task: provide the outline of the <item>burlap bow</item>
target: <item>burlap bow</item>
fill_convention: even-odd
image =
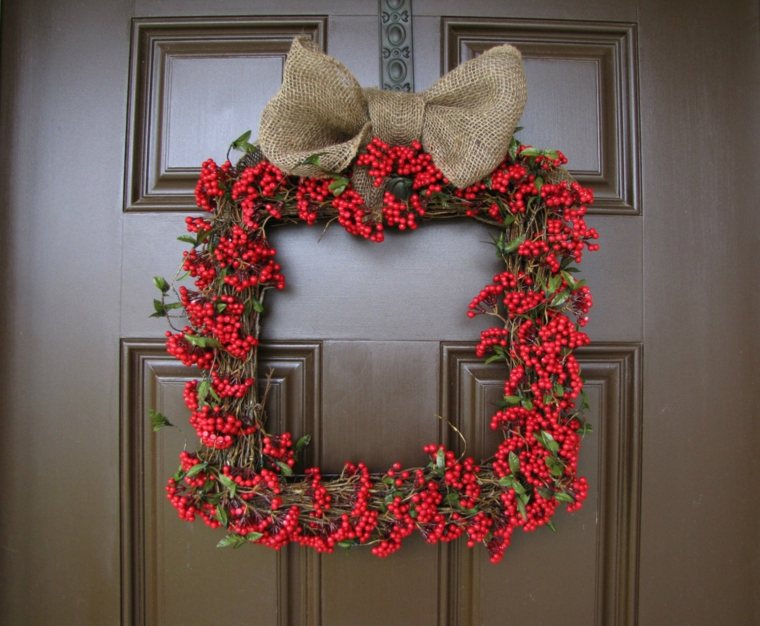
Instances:
[[[458,187],[471,185],[488,175],[504,158],[526,101],[526,86],[520,51],[509,45],[495,47],[455,68],[426,91],[418,94],[362,89],[354,77],[340,62],[326,55],[309,39],[295,39],[285,62],[282,87],[264,108],[259,131],[259,143],[266,158],[288,174],[303,176],[323,176],[342,171],[348,167],[362,145],[374,135],[393,145],[408,144],[417,138],[451,183]],[[315,153],[320,155],[317,164],[304,162]]]

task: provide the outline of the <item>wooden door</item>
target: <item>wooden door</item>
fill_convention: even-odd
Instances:
[[[755,263],[749,247],[759,228],[749,185],[757,168],[758,6],[750,3],[621,1],[609,2],[414,2],[414,71],[417,90],[427,88],[440,74],[492,45],[510,41],[523,50],[530,91],[521,134],[529,143],[563,148],[577,177],[597,192],[591,223],[602,233],[602,248],[583,265],[596,301],[588,331],[594,342],[581,353],[595,429],[585,444],[581,465],[593,488],[582,511],[558,517],[558,532],[519,533],[500,566],[458,544],[433,548],[416,538],[392,558],[380,561],[361,548],[322,557],[298,549],[217,551],[218,533],[179,521],[162,494],[183,444],[195,445],[188,428],[152,433],[145,414],[152,407],[182,422],[181,384],[194,374],[166,356],[162,346],[163,322],[149,319],[153,274],[172,275],[181,255],[180,235],[198,165],[207,156],[222,158],[228,141],[256,124],[264,104],[277,88],[288,43],[296,34],[308,35],[345,63],[365,86],[379,82],[378,14],[375,1],[276,2],[141,0],[112,2],[47,0],[2,3],[2,286],[3,485],[1,614],[6,624],[247,624],[400,625],[541,624],[650,626],[758,623],[758,509],[752,484],[757,433],[752,379]],[[484,227],[462,222],[425,226],[413,236],[392,236],[380,246],[353,239],[338,228],[285,228],[274,236],[290,286],[273,300],[265,332],[265,363],[276,371],[272,411],[284,428],[315,434],[311,460],[335,470],[349,457],[381,468],[393,461],[419,463],[423,444],[452,438],[436,414],[457,423],[476,455],[488,446],[488,423],[503,375],[475,359],[472,346],[481,328],[463,314],[470,299],[495,270]]]

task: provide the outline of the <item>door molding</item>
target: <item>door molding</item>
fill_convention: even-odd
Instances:
[[[624,215],[638,215],[641,211],[641,195],[637,63],[637,31],[635,23],[593,21],[462,18],[444,17],[442,27],[442,72],[449,71],[459,64],[496,45],[511,43],[521,51],[524,59],[563,64],[592,63],[595,67],[595,77],[583,90],[593,96],[586,106],[595,111],[595,132],[598,139],[598,168],[576,171],[570,159],[570,170],[580,183],[595,190],[595,202],[589,209],[589,214]],[[577,109],[567,109],[563,113],[571,117]],[[531,101],[529,84],[528,108]]]
[[[168,389],[198,377],[198,370],[184,365],[166,352],[163,338],[147,339],[122,339],[121,346],[120,502],[121,508],[121,621],[124,626],[150,626],[161,622],[157,617],[156,589],[159,579],[155,572],[154,536],[157,505],[169,507],[158,487],[168,476],[157,476],[159,451],[156,434],[150,431],[148,409],[163,410],[161,405],[172,392]],[[278,342],[261,344],[260,371],[272,370],[268,405],[270,418],[279,430],[288,430],[297,438],[306,433],[314,434],[313,442],[304,452],[305,463],[319,464],[321,431],[321,342]],[[320,613],[320,556],[311,551],[292,546],[277,553],[275,567],[277,618],[279,626],[316,624]]]
[[[598,494],[594,622],[598,626],[632,626],[636,624],[639,554],[641,448],[642,344],[635,342],[597,342],[576,351],[587,388],[597,388],[600,400],[598,423],[593,424],[598,438],[597,484]],[[441,345],[440,414],[463,433],[468,443],[467,454],[481,459],[493,445],[485,441],[495,436],[489,429],[490,418],[495,409],[490,399],[503,394],[504,368],[497,364],[486,365],[476,356],[473,343],[450,342]],[[459,542],[441,548],[439,625],[444,626],[484,623],[479,602],[479,569],[485,552],[468,549]],[[456,449],[461,442],[442,421],[440,436],[445,445]],[[522,540],[521,533],[515,533],[515,540]],[[504,560],[509,561],[509,550]]]

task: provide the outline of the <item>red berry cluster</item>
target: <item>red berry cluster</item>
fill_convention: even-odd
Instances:
[[[280,272],[281,267],[273,259],[277,251],[269,243],[267,239],[258,232],[248,231],[239,225],[235,224],[230,229],[220,237],[213,252],[215,259],[216,266],[223,271],[227,270],[223,282],[231,286],[238,293],[257,286],[272,286],[278,289],[283,289],[285,285],[284,277]]]
[[[182,452],[179,471],[167,482],[167,496],[183,520],[201,519],[212,528],[225,527],[230,534],[219,544],[237,546],[251,541],[277,550],[292,542],[324,552],[360,544],[372,544],[372,553],[383,558],[395,552],[415,530],[430,544],[462,539],[470,546],[485,544],[492,562],[500,561],[517,527],[529,532],[548,523],[562,502],[575,511],[588,495],[588,484],[576,474],[584,422],[575,405],[583,389],[579,363],[572,352],[590,341],[581,330],[593,301],[589,289],[573,275],[585,249],[595,250],[598,233],[584,221],[594,195],[577,183],[554,182],[554,171],[567,161],[559,151],[542,151],[514,142],[503,162],[485,179],[462,190],[452,187],[419,143],[395,147],[374,138],[346,172],[327,178],[291,178],[266,160],[237,167],[204,161],[196,191],[197,204],[212,215],[185,219],[192,248],[183,255],[183,267],[194,281],[194,288],[178,287],[178,304],[157,303],[158,311],[181,307],[187,316],[187,326],[167,336],[167,350],[182,362],[203,369],[204,378],[186,383],[183,396],[202,447],[196,452]],[[506,267],[469,302],[467,316],[488,315],[499,322],[482,332],[474,353],[505,368],[503,404],[491,419],[491,427],[504,436],[489,460],[478,462],[434,442],[423,448],[428,464],[408,469],[395,462],[384,474],[373,474],[363,463],[347,463],[338,477],[325,477],[318,467],[300,468],[299,455],[308,438],[295,441],[290,432],[270,433],[255,370],[264,292],[284,288],[285,282],[265,230],[271,221],[299,221],[309,224],[334,217],[348,233],[378,242],[383,240],[385,227],[414,231],[423,220],[452,216],[454,212],[498,226],[497,250]],[[358,168],[364,168],[384,192],[381,207],[370,208],[349,179]],[[164,296],[170,288],[158,282]]]
[[[435,166],[430,155],[423,151],[419,141],[414,141],[408,146],[391,146],[376,137],[372,139],[366,147],[366,151],[358,156],[356,162],[356,167],[369,167],[368,174],[374,178],[374,184],[378,187],[384,186],[389,178],[402,177],[411,179],[411,189],[425,196],[429,196],[436,192],[440,192],[447,181],[441,171]]]
[[[441,190],[448,181],[433,162],[429,154],[423,151],[421,144],[415,140],[408,146],[392,146],[375,137],[366,147],[366,152],[360,154],[356,161],[356,167],[367,167],[376,187],[384,187],[382,214],[384,224],[403,230],[415,230],[418,226],[418,219],[425,216],[428,197]]]
[[[220,407],[206,404],[193,412],[189,420],[203,445],[210,448],[225,449],[231,447],[238,436],[251,434],[257,430],[255,426],[244,427],[242,421],[238,416],[226,412]]]
[[[190,342],[197,341],[198,337],[194,332],[193,328],[187,326],[180,332],[176,333],[166,332],[166,349],[168,353],[178,359],[186,366],[195,366],[203,370],[207,370],[211,369],[214,359],[214,350],[202,347]]]
[[[521,273],[516,275],[509,272],[503,272],[494,276],[492,284],[487,285],[472,300],[469,305],[467,315],[472,318],[479,314],[490,314],[498,311],[500,303],[505,307],[507,315],[513,318],[526,313],[544,302],[545,298],[544,292],[531,289],[533,285],[533,280],[531,276]]]
[[[234,296],[228,295],[220,295],[207,299],[198,292],[191,291],[182,285],[178,290],[181,302],[187,314],[189,321],[199,334],[212,338],[222,346],[229,354],[238,359],[245,360],[258,341],[255,337],[245,331],[245,322],[244,315],[245,305]]]
[[[298,213],[298,218],[302,220],[309,225],[313,225],[317,220],[321,206],[333,196],[330,190],[331,179],[302,178],[296,190],[296,205]]]
[[[337,212],[338,223],[350,234],[362,237],[371,241],[380,242],[384,241],[383,224],[373,222],[371,218],[371,211],[366,205],[363,197],[353,189],[347,189],[341,195],[333,197],[331,205]]]
[[[213,159],[208,159],[202,164],[199,178],[195,188],[195,195],[196,203],[198,207],[207,211],[212,212],[217,208],[217,202],[219,198],[223,196],[232,169],[232,165],[229,161],[225,161],[221,167],[217,165]]]
[[[598,232],[593,228],[588,228],[584,220],[587,210],[587,204],[593,201],[593,193],[574,182],[571,186],[563,185],[544,185],[541,191],[542,197],[548,206],[562,208],[561,216],[554,217],[547,220],[547,234],[546,241],[554,257],[563,256],[570,257],[577,263],[581,263],[583,251],[586,246],[591,251],[598,251],[599,245],[589,242],[598,238]]]
[[[261,220],[267,213],[279,220],[281,216],[276,204],[273,200],[285,181],[285,176],[281,170],[267,161],[263,160],[255,165],[242,170],[232,186],[231,195],[232,200],[239,201],[242,212],[242,221],[247,228],[254,230],[258,228]]]
[[[292,437],[289,432],[285,432],[279,435],[269,435],[264,437],[262,441],[263,445],[263,454],[270,459],[271,467],[276,471],[281,471],[284,465],[291,469],[295,464],[295,458]]]
[[[453,192],[455,196],[467,202],[466,214],[472,218],[485,213],[492,221],[501,222],[511,220],[514,215],[524,214],[528,207],[528,201],[538,195],[538,176],[529,169],[525,163],[517,162],[507,157],[491,174],[487,179],[480,181],[462,189],[458,189]]]

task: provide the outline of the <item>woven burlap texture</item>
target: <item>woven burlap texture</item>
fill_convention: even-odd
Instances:
[[[417,138],[450,182],[460,188],[477,182],[490,173],[504,158],[527,99],[525,78],[520,51],[509,45],[497,46],[458,66],[422,93],[401,93],[362,88],[344,65],[325,54],[311,40],[298,38],[293,42],[285,63],[281,88],[264,108],[259,131],[259,143],[266,158],[288,174],[302,176],[322,176],[344,171],[370,137],[376,136],[393,145],[406,145]],[[304,163],[312,155],[319,155],[318,163]]]

